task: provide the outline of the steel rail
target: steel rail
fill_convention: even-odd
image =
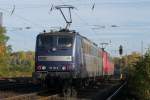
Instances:
[[[15,96],[2,99],[3,100],[49,100],[49,99],[58,97],[58,94],[51,95],[49,96],[43,97],[37,94],[43,93],[48,91],[46,89],[45,91],[35,92],[36,93],[31,93],[20,95]]]
[[[127,82],[123,82],[125,83],[121,85],[113,94],[106,99],[107,100],[111,100],[114,96],[118,94],[121,89],[127,84]]]
[[[33,100],[31,99],[35,100],[35,95],[36,97],[37,93],[29,93],[31,94],[27,94],[15,96],[2,99],[3,100]]]

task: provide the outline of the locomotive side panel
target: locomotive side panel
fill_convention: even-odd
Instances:
[[[87,70],[86,69],[84,61],[85,63],[84,53],[83,55],[82,41],[82,37],[81,36],[77,34],[75,37],[75,41],[76,39],[75,44],[75,48],[72,50],[75,50],[75,57],[74,55],[75,59],[75,73],[78,78],[87,78],[88,76]]]
[[[102,53],[102,49],[100,47],[98,50],[98,70],[99,72],[98,71],[99,74],[97,75],[102,77],[103,75],[103,62]]]
[[[99,66],[100,62],[99,59],[101,58],[98,56],[99,50],[98,52],[98,47],[92,43],[87,40],[83,38],[82,43],[83,47],[83,51],[84,65],[85,66],[88,73],[88,76],[91,77],[95,77],[101,74],[101,69],[100,71],[101,67],[100,69],[101,66]]]
[[[102,51],[103,63],[103,75],[107,76],[108,75],[113,75],[114,73],[114,65],[112,59],[111,59],[109,54],[105,51]]]

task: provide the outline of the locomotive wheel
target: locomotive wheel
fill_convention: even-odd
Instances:
[[[69,87],[65,86],[63,89],[63,96],[66,97],[71,97],[72,93],[72,91],[71,87]]]
[[[88,87],[90,83],[87,79],[84,83],[84,87]]]
[[[75,87],[72,87],[68,85],[69,86],[64,86],[63,91],[62,89],[63,93],[63,96],[66,97],[76,97],[77,95],[77,89],[76,91]]]
[[[71,96],[73,97],[77,97],[77,90],[76,89],[72,87],[71,90]]]

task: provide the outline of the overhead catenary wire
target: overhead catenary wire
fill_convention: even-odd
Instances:
[[[82,23],[83,21],[83,23],[87,28],[88,26],[88,30],[89,28],[92,32],[94,34],[97,36],[97,31],[96,31],[92,28],[94,25],[89,24],[86,20],[81,17],[80,16],[79,14],[74,11],[74,14],[79,18]],[[105,29],[105,26],[95,25],[101,27],[100,29],[104,27]],[[95,41],[98,39],[99,42],[99,37],[97,37],[97,39]],[[76,9],[76,11],[77,11],[77,10]]]
[[[14,4],[13,7],[13,8],[11,12],[11,16],[12,16],[14,12],[16,7],[15,6]]]
[[[0,8],[0,10],[1,10],[7,13],[11,13],[10,14],[11,17],[13,15],[22,20],[25,25],[27,23],[33,25],[37,27],[43,28],[44,30],[45,27],[41,25],[30,20],[15,13],[15,15],[14,13],[16,9],[15,0],[11,0],[13,1],[13,9],[10,10],[12,11],[10,11],[6,9]],[[44,7],[46,6],[44,5],[43,5]],[[20,7],[19,9],[21,9]],[[48,5],[47,4],[47,6],[48,6]],[[33,8],[34,8],[34,7],[33,6]],[[37,6],[37,8],[38,8],[38,7]],[[18,8],[17,9],[18,11]],[[30,28],[31,28],[31,27],[30,26]]]
[[[28,19],[25,18],[21,16],[17,16],[21,18],[20,19],[24,20],[26,22],[30,23],[31,25],[31,23],[35,25],[36,26],[41,27],[41,25],[36,24],[38,23],[32,22]],[[50,9],[51,12],[52,10],[53,9],[54,9],[55,4],[54,6],[53,2]],[[86,23],[87,26],[87,22],[84,20],[79,16],[78,16],[80,20],[84,21],[84,23]],[[11,16],[14,12],[15,8],[15,6],[11,12]],[[88,0],[92,3],[95,1],[93,0]],[[64,4],[63,0],[60,1]],[[60,21],[58,20],[56,21],[60,23]],[[49,0],[52,2],[54,0]],[[94,28],[93,28],[92,29],[94,32]],[[95,29],[99,29],[97,28],[95,28]],[[94,10],[94,5],[93,8]],[[93,25],[88,25],[91,26]],[[43,25],[42,27],[44,28]],[[15,5],[14,3],[13,5]],[[89,23],[88,22],[88,24],[89,24]]]
[[[36,5],[27,6],[27,8],[25,5],[21,6],[22,7],[17,6],[17,10],[27,9],[36,8],[44,8],[49,7],[49,4],[40,4]],[[59,0],[62,4],[73,3],[73,1],[76,2],[80,1],[78,0],[79,1],[75,0],[72,0],[72,2],[71,1],[67,1]],[[15,12],[13,11],[15,7],[16,9],[16,6],[13,2],[13,8],[9,8],[7,9],[11,9],[12,12]],[[92,5],[92,6],[96,4],[92,2],[91,1]],[[52,3],[50,4],[54,5],[56,4]],[[54,0],[49,0],[52,1]],[[88,0],[90,1],[92,0]]]
[[[85,24],[85,26],[91,27],[87,29],[90,29],[96,36],[97,34],[95,33],[98,33],[94,30],[93,30],[91,26],[93,25],[91,25],[86,21],[82,18],[75,12],[74,13],[80,20],[81,21]]]
[[[79,16],[81,15],[77,15],[79,14],[74,11],[74,13],[80,20],[80,21],[84,23],[84,25],[89,26],[91,30],[93,30],[94,31],[91,26],[93,26],[95,25],[91,25],[85,20],[81,17]]]
[[[57,2],[59,1],[60,2],[63,4],[72,3],[72,4],[76,2],[76,3],[80,4],[79,3],[81,4],[81,1],[83,1],[84,5],[87,5],[87,3],[89,4],[90,3],[91,6],[92,4],[91,9],[93,6],[94,5],[99,5],[101,2],[101,4],[104,3],[112,3],[108,1],[101,1],[89,0],[55,0]],[[26,8],[30,8],[28,9],[33,8],[37,8],[46,7],[50,6],[47,4],[43,4],[45,5],[41,4],[35,5],[38,7],[34,7],[34,5],[33,5],[30,7],[23,7],[24,6],[26,5],[24,3],[22,7],[19,7],[17,7],[18,10]],[[11,0],[13,1],[13,6],[15,4],[15,0]],[[55,1],[53,0],[51,0],[51,1]],[[90,1],[88,2],[86,1]],[[1,5],[1,4],[0,3],[0,5]]]
[[[40,27],[42,26],[38,24],[39,23],[31,22],[31,20],[28,19],[19,15],[20,19],[23,20],[24,22],[27,22],[31,24],[32,23],[33,26],[33,23],[34,23],[34,25]],[[94,0],[87,0],[90,1],[91,3],[95,3]],[[53,5],[54,3],[52,3],[52,7],[51,7],[51,10],[55,5]],[[14,14],[15,13],[14,10],[11,11],[11,13],[13,13]],[[65,3],[65,1],[61,0],[62,3]],[[87,22],[85,20],[84,23],[86,23],[87,24]],[[79,16],[82,21],[83,19]],[[71,2],[71,1],[66,1],[66,2]],[[18,9],[21,9],[17,7],[17,11]],[[100,28],[95,28],[96,30]],[[77,3],[79,0],[76,0]],[[71,0],[75,2],[75,0]],[[95,7],[92,8],[95,9]],[[13,5],[15,5],[15,3]],[[10,13],[10,11],[8,11]],[[50,1],[53,1],[53,0]],[[59,20],[57,21],[58,22]],[[45,28],[43,27],[43,28]],[[14,1],[14,0],[13,0]],[[13,8],[14,9],[14,8]],[[16,15],[16,14],[15,14]],[[38,24],[38,25],[37,24]],[[90,26],[90,25],[89,25]],[[94,28],[93,28],[94,29]]]
[[[92,5],[91,9],[92,9],[93,12],[95,8],[95,1],[94,0],[90,0],[90,1]]]
[[[28,19],[17,14],[14,14],[14,15],[25,22],[24,25],[26,23],[30,24],[29,23],[32,25],[37,26],[35,27],[39,26],[37,27],[41,27],[45,28],[43,26],[31,21],[31,20]],[[7,13],[11,13],[11,12],[5,9],[1,8],[0,9],[1,10]]]
[[[11,17],[13,12],[13,15],[22,20],[23,22],[21,23],[28,24],[26,23],[36,26],[34,27],[39,27],[44,29],[47,28],[55,28],[53,27],[57,28],[55,26],[45,27],[37,23],[33,22],[30,20],[15,13],[14,12],[15,8],[14,10],[14,7],[12,11],[10,11],[6,9],[0,8],[0,10],[4,11],[4,12],[9,14]],[[22,30],[27,28],[25,27],[21,27],[23,29],[19,29],[21,28],[19,27],[18,26],[17,30]],[[56,22],[58,22],[60,24],[61,23],[59,19],[58,18]],[[30,27],[30,28],[32,27],[28,26],[26,27]],[[61,29],[61,27],[58,28]],[[53,6],[54,8],[54,5]],[[16,31],[16,28],[15,29]],[[8,29],[8,31],[9,31],[9,30]],[[13,29],[13,31],[14,31],[14,30]]]

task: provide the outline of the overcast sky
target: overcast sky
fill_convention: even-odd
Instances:
[[[50,30],[50,27],[64,27],[65,23],[60,13],[56,10],[50,11],[51,5],[69,4],[74,6],[78,9],[73,10],[72,14],[73,18],[73,22],[71,26],[71,29],[75,30],[93,41],[98,44],[102,42],[112,42],[105,48],[110,52],[114,54],[112,55],[117,55],[116,49],[118,50],[119,45],[123,45],[124,49],[124,54],[129,53],[136,51],[141,52],[141,43],[143,40],[143,50],[146,50],[150,44],[150,12],[149,14],[150,6],[150,0],[0,0],[0,12],[3,12],[3,23],[5,27],[6,25],[7,30],[7,34],[10,38],[8,44],[11,44],[13,48],[13,51],[26,50],[24,51],[30,50],[34,51],[35,45],[35,40],[38,33],[43,31],[43,29]],[[92,10],[92,7],[95,2],[94,10]],[[112,27],[112,25],[116,25],[118,27]],[[31,29],[26,29],[26,27],[31,27]],[[15,9],[13,13],[12,12],[14,8],[15,4]]]

